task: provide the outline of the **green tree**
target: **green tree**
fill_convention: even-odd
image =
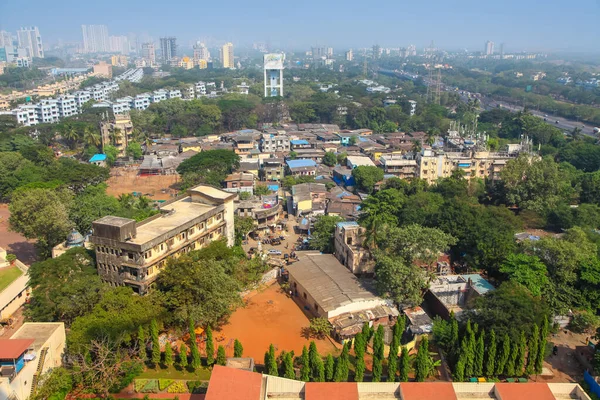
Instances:
[[[218,365],[225,366],[227,358],[226,356],[225,349],[222,345],[219,345],[217,349],[217,353],[216,364]]]
[[[286,353],[283,359],[284,373],[284,378],[291,379],[296,379],[296,374],[294,369],[293,362],[292,354],[288,352],[289,353]]]
[[[152,363],[156,368],[160,362],[161,358],[161,355],[159,339],[159,333],[157,321],[153,319],[150,324],[150,333],[152,345],[151,358]]]
[[[173,357],[172,349],[170,343],[167,342],[165,346],[164,357],[164,365],[168,367],[172,366],[174,362]]]
[[[271,192],[268,187],[267,185],[260,184],[256,184],[254,188],[254,194],[258,196],[267,195]]]
[[[422,382],[429,377],[432,371],[433,367],[433,361],[429,353],[429,344],[427,336],[423,336],[421,341],[415,361],[415,380],[418,382]]]
[[[518,348],[518,344],[514,343],[511,347],[510,355],[506,364],[505,373],[506,376],[515,376],[516,374],[516,366],[518,354],[519,353]]]
[[[460,357],[456,364],[454,369],[453,380],[456,382],[461,382],[465,380],[465,368],[464,359]]]
[[[105,145],[103,151],[106,156],[106,161],[108,165],[109,166],[113,166],[118,156],[118,151],[114,146],[110,145]]]
[[[533,375],[535,372],[535,365],[537,361],[539,349],[539,339],[540,341],[539,332],[539,328],[537,324],[534,324],[530,339],[529,338],[528,353],[527,363],[526,370],[527,375]]]
[[[326,165],[331,167],[335,166],[337,162],[337,158],[334,152],[326,152],[324,156],[323,155],[322,163]]]
[[[523,369],[525,364],[525,359],[527,344],[527,340],[524,331],[521,331],[520,339],[518,343],[517,354],[515,364],[515,374],[520,377],[523,373]]]
[[[315,382],[325,382],[325,372],[323,360],[319,357],[316,361],[315,370],[316,368],[316,373],[314,379]]]
[[[144,328],[141,324],[138,328],[137,340],[140,354],[140,359],[144,362],[146,361],[147,355],[147,344],[146,333]]]
[[[384,255],[385,253],[382,251],[376,254],[375,272],[377,277],[376,286],[379,293],[388,296],[399,304],[419,305],[423,299],[424,290],[428,287],[428,278],[425,271],[421,268],[415,265],[406,263],[401,257],[392,257]]]
[[[373,354],[381,361],[384,357],[384,329],[382,324],[378,325],[377,329],[374,335],[373,344]]]
[[[333,253],[334,249],[334,235],[337,223],[344,221],[344,218],[338,216],[326,215],[320,215],[316,217],[313,228],[311,231],[312,239],[310,242],[310,247],[315,250],[318,250],[324,253]]]
[[[355,382],[363,382],[364,378],[364,375],[366,368],[364,357],[364,355],[356,358],[355,373]]]
[[[542,263],[538,257],[532,255],[520,254],[511,254],[506,258],[499,271],[509,276],[509,279],[514,281],[526,287],[534,296],[538,296],[542,293],[542,289],[548,284],[547,270],[546,265]]]
[[[346,342],[344,345],[341,353],[337,360],[335,367],[334,378],[333,380],[336,382],[344,382],[348,381],[349,369],[349,342]]]
[[[482,329],[480,334],[477,340],[475,351],[474,366],[474,374],[477,376],[483,376],[483,369],[485,353],[485,330]]]
[[[310,375],[310,379],[313,381],[318,381],[317,378],[319,374],[319,370],[318,368],[319,364],[319,360],[321,360],[321,358],[316,347],[316,343],[312,340],[309,345],[309,353]]]
[[[352,175],[355,180],[356,184],[358,190],[369,194],[373,193],[374,188],[377,183],[383,180],[384,174],[383,170],[375,166],[358,166],[352,170]]]
[[[498,355],[498,359],[496,364],[495,375],[502,375],[508,368],[507,363],[509,362],[511,354],[511,340],[507,332],[503,337],[501,343],[500,351]],[[513,371],[514,369],[514,363],[513,365]]]
[[[544,318],[540,332],[539,347],[537,357],[535,361],[535,373],[539,375],[542,371],[547,341],[547,338],[549,330],[548,322],[548,318]]]
[[[394,327],[394,331],[390,345],[387,364],[388,368],[388,382],[396,382],[396,376],[398,368],[398,358],[399,346],[398,335],[396,332],[396,327]],[[397,325],[399,324],[399,320],[396,324]]]
[[[485,375],[489,377],[495,376],[496,366],[496,359],[497,347],[495,331],[491,330],[488,338],[488,342],[485,369]]]
[[[400,382],[407,382],[410,369],[410,358],[408,350],[405,346],[402,346],[401,354],[400,358],[399,377]]]
[[[241,343],[238,339],[235,339],[234,344],[234,357],[237,358],[242,357],[243,353],[243,347]]]
[[[179,351],[179,365],[181,369],[185,369],[188,365],[187,350],[185,343],[181,343]]]
[[[137,160],[142,158],[143,154],[142,148],[140,144],[137,142],[131,142],[127,145],[126,150],[126,152],[127,156],[132,157]]]
[[[372,376],[372,381],[375,382],[381,382],[382,373],[383,371],[383,367],[382,360],[375,356],[373,357]]]
[[[310,360],[307,348],[304,345],[303,349],[301,359],[300,380],[306,382],[310,381]]]
[[[326,358],[325,365],[325,375],[326,381],[331,382],[333,379],[335,362],[333,356],[329,353]]]
[[[83,140],[86,145],[92,147],[97,147],[99,146],[101,142],[101,138],[99,133],[92,128],[87,126],[84,130],[83,135]]]
[[[214,344],[212,332],[210,325],[208,325],[205,332],[206,334],[206,355],[207,365],[211,366],[214,362]]]

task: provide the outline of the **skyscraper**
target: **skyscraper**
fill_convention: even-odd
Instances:
[[[0,31],[0,47],[5,47],[14,45],[13,44],[13,39],[11,33],[6,31]]]
[[[234,68],[235,64],[234,63],[234,59],[233,44],[229,42],[229,43],[224,44],[221,50],[221,59],[223,68]]]
[[[347,61],[352,61],[353,59],[353,50],[351,49],[349,50],[345,53],[346,62]]]
[[[487,41],[485,45],[485,54],[488,55],[493,55],[494,53],[494,42],[490,41]]]
[[[119,53],[127,55],[130,51],[129,41],[127,36],[110,36],[109,39],[110,47],[110,51]]]
[[[264,97],[270,97],[283,96],[283,74],[285,54],[279,53],[274,54],[264,54]]]
[[[210,53],[204,43],[202,43],[198,41],[193,47],[194,52],[193,59],[196,64],[199,60],[203,60],[208,61],[210,58]]]
[[[109,52],[110,50],[110,42],[108,33],[108,29],[106,25],[82,25],[82,32],[84,48],[84,53]]]
[[[153,66],[156,64],[155,47],[154,43],[149,42],[147,43],[143,43],[142,46],[142,57],[145,59],[148,66]]]
[[[19,47],[26,49],[27,55],[30,58],[36,57],[39,58],[44,58],[44,52],[42,40],[41,36],[37,27],[33,26],[34,27],[22,27],[17,31],[18,43]]]
[[[165,37],[160,39],[160,43],[162,56],[162,60],[163,64],[169,63],[171,59],[175,58],[177,53],[177,46],[175,37]]]

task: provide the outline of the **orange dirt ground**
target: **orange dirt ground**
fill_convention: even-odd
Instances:
[[[35,240],[28,240],[21,235],[15,232],[9,231],[9,222],[10,214],[7,204],[0,204],[0,247],[4,248],[9,253],[15,254],[22,263],[29,265],[35,261],[36,261],[36,253],[34,247]]]
[[[277,355],[283,350],[288,351],[294,350],[295,354],[299,357],[305,344],[308,348],[310,340],[302,336],[303,328],[309,327],[309,320],[298,305],[290,298],[282,292],[278,284],[274,284],[265,290],[247,299],[247,305],[235,311],[230,318],[228,323],[213,333],[217,345],[226,346],[227,356],[233,356],[233,343],[236,338],[242,343],[244,350],[244,356],[253,357],[257,364],[263,364],[264,353],[268,350],[270,344],[274,345]],[[321,354],[335,354],[337,349],[329,339],[319,340],[314,339]]]
[[[107,180],[108,187],[107,194],[117,197],[122,194],[136,192],[140,192],[144,195],[149,195],[150,200],[170,200],[172,194],[177,194],[177,190],[173,189],[173,185],[178,182],[179,175],[165,175],[141,176],[137,174],[137,168],[128,168],[111,168],[111,177]],[[164,188],[167,193],[161,193]]]

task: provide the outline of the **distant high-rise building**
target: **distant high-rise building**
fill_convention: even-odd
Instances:
[[[503,58],[504,56],[504,43],[501,43],[500,46],[500,57]]]
[[[36,57],[39,58],[44,58],[44,52],[42,40],[41,36],[37,27],[33,26],[34,27],[22,27],[17,31],[18,43],[19,47],[26,49],[27,55],[30,58]]]
[[[285,54],[279,53],[274,54],[264,54],[264,97],[270,97],[283,96],[283,74]]]
[[[320,59],[321,58],[327,56],[327,49],[324,47],[312,47],[311,50],[312,55],[314,60]]]
[[[408,55],[409,56],[415,56],[417,55],[416,46],[414,45],[409,45],[407,49]]]
[[[83,47],[85,53],[108,52],[110,51],[110,42],[108,33],[108,29],[106,25],[82,25]]]
[[[334,51],[332,47],[328,47],[326,50],[326,55],[329,57],[333,57],[333,55]]]
[[[110,36],[109,39],[110,47],[110,51],[119,53],[127,55],[130,51],[129,41],[127,36]]]
[[[176,57],[177,51],[176,37],[163,37],[165,38],[160,38],[160,42],[162,57],[163,64],[169,64],[170,60]]]
[[[196,64],[199,60],[203,60],[208,61],[210,58],[210,53],[204,43],[198,42],[193,46],[194,53],[193,58],[193,59]]]
[[[494,53],[494,46],[495,46],[494,42],[490,41],[487,41],[485,45],[485,54],[488,55],[493,55]]]
[[[378,45],[374,45],[372,48],[372,55],[374,59],[379,59],[381,55],[381,47]]]
[[[234,63],[234,57],[233,44],[229,42],[224,45],[223,46],[221,50],[221,59],[223,68],[234,68],[235,64]]]
[[[148,42],[150,43],[143,43],[142,46],[142,58],[144,58],[145,59],[148,66],[153,66],[156,64],[155,47],[154,43]]]
[[[0,47],[5,47],[12,46],[13,44],[13,39],[11,33],[6,31],[0,31]]]
[[[350,50],[349,50],[345,53],[345,57],[346,61],[352,61],[353,59],[353,52],[351,48]]]

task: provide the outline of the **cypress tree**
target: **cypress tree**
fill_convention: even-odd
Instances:
[[[315,342],[311,340],[309,347],[309,355],[310,373],[310,377],[312,381],[320,382],[317,379],[319,373],[319,362],[322,361],[320,356],[318,353]]]
[[[266,367],[269,375],[278,376],[278,369],[276,356],[275,351],[273,344],[270,344],[268,352],[269,356],[268,357],[268,364]]]
[[[238,358],[243,356],[243,347],[241,343],[238,339],[235,339],[234,344],[234,357]]]
[[[394,326],[393,337],[396,338],[398,344],[400,345],[401,343],[402,337],[406,327],[406,321],[404,315],[400,316],[399,316]]]
[[[399,377],[400,381],[403,382],[407,382],[410,368],[410,364],[409,355],[408,349],[404,346],[402,348],[400,360]]]
[[[214,364],[214,345],[212,331],[212,330],[209,324],[206,329],[206,353],[207,365],[210,365]]]
[[[535,366],[537,361],[539,349],[539,345],[540,335],[538,324],[534,324],[532,334],[529,343],[527,363],[526,372],[529,375],[533,375],[535,372]]]
[[[290,379],[294,379],[296,378],[293,363],[292,353],[285,353],[284,357],[283,358],[283,365],[284,369],[283,373],[285,378]]]
[[[456,364],[454,369],[453,380],[456,382],[460,382],[464,381],[464,373],[465,369],[464,358],[462,355],[458,360]]]
[[[191,367],[195,370],[201,367],[202,363],[201,358],[201,356],[196,343],[195,344],[195,341],[190,349],[191,355]]]
[[[164,365],[168,367],[172,366],[174,361],[173,360],[173,355],[171,345],[169,342],[167,342],[165,347],[164,356]]]
[[[364,373],[366,369],[366,367],[365,362],[363,357],[361,357],[356,359],[355,372],[355,382],[362,382],[364,378]]]
[[[511,341],[509,335],[505,334],[502,340],[500,350],[497,359],[495,371],[496,371],[495,375],[503,375],[505,372],[511,351]]]
[[[150,329],[152,345],[151,360],[152,364],[156,367],[160,363],[161,357],[158,328],[157,321],[153,319],[150,325]]]
[[[326,358],[325,365],[325,376],[327,381],[331,381],[333,380],[334,372],[334,368],[335,362],[333,356],[329,353]]]
[[[348,381],[349,369],[349,345],[347,341],[343,347],[341,355],[338,357],[335,368],[334,377],[334,382],[344,382]]]
[[[179,350],[179,364],[182,370],[186,368],[188,366],[187,349],[184,343],[182,343]]]
[[[357,356],[360,354],[364,354],[366,347],[365,338],[362,332],[360,332],[355,336],[354,341],[354,351]]]
[[[307,383],[310,379],[310,361],[308,351],[306,347],[307,346],[304,346],[302,351],[301,362],[301,367],[300,372],[301,378],[299,379]]]
[[[458,356],[459,348],[460,344],[459,339],[459,329],[458,322],[454,315],[454,311],[451,312],[450,329],[450,357],[452,360],[456,360]]]
[[[373,356],[372,380],[374,382],[379,382],[381,381],[382,371],[383,369],[382,360],[377,357]]]
[[[459,359],[461,356],[465,365],[465,369],[464,374],[467,378],[473,375],[473,363],[469,363],[470,354],[471,352],[470,345],[469,340],[470,342],[469,336],[464,336],[461,342],[460,353]],[[472,335],[472,330],[471,332],[469,335]]]
[[[415,378],[417,382],[422,382],[428,377],[429,371],[429,363],[431,362],[429,352],[428,345],[429,345],[427,336],[423,336],[421,343],[418,350],[417,355],[415,362]]]
[[[140,357],[143,362],[145,362],[147,358],[147,344],[146,333],[144,328],[141,324],[138,328],[138,335],[137,335],[139,350]]]
[[[487,353],[487,361],[485,367],[485,374],[487,377],[491,377],[495,375],[495,365],[497,349],[496,338],[495,332],[492,328],[489,335]]]
[[[548,323],[548,318],[544,317],[543,323],[540,332],[540,340],[539,344],[538,355],[536,359],[535,370],[536,374],[540,374],[542,371],[547,341],[548,331],[549,330]]]
[[[482,329],[476,344],[474,363],[474,371],[475,375],[479,377],[483,375],[483,365],[485,353],[485,331],[486,330]]]
[[[383,360],[384,356],[384,329],[383,325],[379,325],[374,336],[373,342],[373,346],[374,356],[376,355],[379,360]]]
[[[398,357],[399,345],[395,330],[393,335],[392,340],[390,344],[390,348],[388,356],[388,382],[392,382],[396,381],[396,375],[398,367]]]
[[[217,353],[216,364],[218,365],[225,366],[226,362],[226,357],[225,348],[221,345],[219,345],[217,349]]]
[[[523,373],[523,369],[525,362],[525,355],[527,344],[526,336],[524,331],[521,331],[520,339],[518,343],[517,352],[515,359],[515,375],[520,377]]]
[[[316,372],[315,376],[313,380],[316,382],[325,382],[325,374],[324,365],[322,360],[320,357],[316,359],[316,367],[315,365]]]

